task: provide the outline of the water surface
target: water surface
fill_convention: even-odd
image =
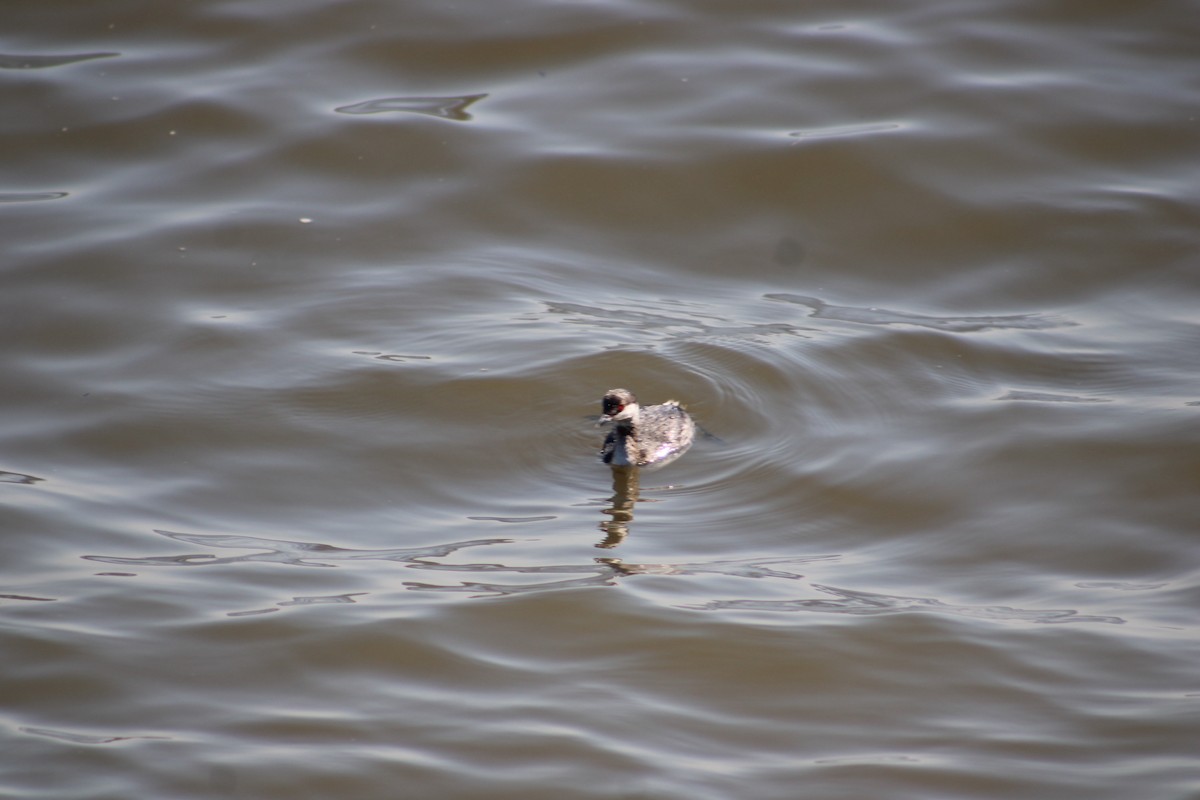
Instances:
[[[0,696],[0,793],[29,798],[229,797],[662,798],[1180,798],[1200,795],[1196,524],[1200,516],[1200,301],[1195,3],[1050,7],[1032,2],[873,3],[411,3],[247,0],[197,4],[12,2],[0,59],[3,126],[0,453],[0,630],[6,673]],[[625,480],[597,462],[599,398],[614,386],[685,403],[709,435],[669,468]]]

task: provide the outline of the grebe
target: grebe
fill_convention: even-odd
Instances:
[[[600,455],[603,462],[614,466],[660,467],[674,461],[689,449],[695,436],[695,424],[689,415],[676,401],[670,400],[662,404],[641,407],[633,393],[626,389],[610,389],[602,399],[602,413],[599,424],[614,422],[614,428],[605,439]]]

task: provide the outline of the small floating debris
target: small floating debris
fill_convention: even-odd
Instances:
[[[335,112],[358,115],[398,112],[414,113],[457,121],[467,121],[473,118],[466,110],[470,105],[488,96],[486,93],[458,96],[399,97],[377,99],[335,108]]]

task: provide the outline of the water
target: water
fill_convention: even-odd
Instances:
[[[1,795],[26,798],[232,797],[661,798],[1179,798],[1200,796],[1196,522],[1200,517],[1199,91],[1195,81],[1196,4],[890,3],[687,3],[379,2],[76,4],[10,2],[0,56],[3,119],[0,473]],[[680,399],[709,434],[672,466],[627,482],[595,461],[600,394],[619,384],[649,403]]]

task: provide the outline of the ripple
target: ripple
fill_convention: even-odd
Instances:
[[[1124,624],[1125,620],[1119,617],[1081,614],[1074,610],[1050,609],[1022,609],[1005,606],[978,606],[949,604],[937,599],[883,594],[843,589],[813,583],[813,588],[835,599],[811,598],[783,600],[722,600],[689,607],[701,610],[743,610],[789,612],[806,611],[864,616],[912,612],[927,612],[1002,622],[1027,622],[1044,624],[1089,623]]]
[[[254,562],[278,563],[292,566],[315,567],[334,567],[336,562],[381,560],[385,561],[416,562],[422,559],[447,556],[463,548],[508,543],[508,539],[481,539],[424,547],[369,550],[342,548],[320,543],[279,540],[251,536],[190,534],[156,529],[157,534],[182,542],[216,548],[251,549],[259,552],[237,556],[219,557],[209,554],[187,554],[174,556],[126,557],[95,555],[83,555],[83,559],[97,562],[130,566],[167,567],[192,567]]]
[[[800,329],[788,323],[738,324],[725,318],[717,307],[694,307],[685,313],[665,314],[661,304],[654,305],[652,310],[641,309],[634,303],[605,307],[569,302],[547,301],[545,305],[548,313],[565,316],[568,323],[589,325],[604,329],[630,329],[663,333],[671,337],[689,337],[697,335],[759,338],[760,340],[782,334],[794,334]]]
[[[115,57],[121,54],[116,52],[93,52],[91,53],[55,55],[32,55],[0,54],[0,69],[36,69],[60,66],[96,59]]]
[[[34,735],[52,738],[76,744],[109,744],[137,740],[169,740],[173,737],[149,735],[104,735],[86,734],[49,728],[33,727],[20,727],[22,732]]]
[[[0,471],[0,483],[8,483],[28,485],[33,485],[46,479],[22,473],[7,471]]]
[[[814,139],[839,138],[895,131],[901,129],[902,125],[898,123],[877,123],[852,126],[830,127],[795,131],[787,134],[792,137],[809,140]]]
[[[1065,403],[1106,403],[1112,401],[1106,398],[1084,397],[1053,393],[1013,390],[998,398],[999,401],[1019,401]]]
[[[615,586],[621,578],[650,575],[675,576],[721,575],[740,578],[798,580],[805,576],[792,571],[778,569],[772,565],[811,563],[838,560],[836,554],[768,559],[717,560],[710,562],[666,563],[627,563],[617,558],[595,558],[594,563],[526,566],[511,566],[497,563],[456,565],[423,563],[414,568],[432,571],[494,574],[501,573],[542,576],[584,574],[584,577],[518,584],[477,581],[465,581],[455,584],[439,584],[405,581],[406,588],[427,591],[469,593],[477,597],[514,595],[590,586]]]
[[[70,196],[68,192],[52,191],[45,192],[14,192],[0,193],[0,203],[22,203],[37,202],[60,199]]]
[[[378,360],[398,363],[402,363],[415,360],[422,361],[427,361],[432,360],[432,356],[423,355],[384,353],[380,351],[356,351],[352,354],[368,356]]]
[[[354,598],[367,595],[366,591],[340,594],[312,596],[298,596],[286,601],[281,601],[270,607],[243,611],[227,612],[226,616],[233,617],[252,616],[276,612],[283,608],[291,606],[304,606],[338,604],[353,604],[357,602]]]
[[[1119,591],[1146,591],[1160,589],[1169,585],[1163,582],[1153,583],[1138,583],[1118,581],[1085,581],[1073,584],[1079,588],[1113,589]]]
[[[456,121],[469,121],[473,116],[466,111],[474,103],[487,97],[487,93],[458,96],[430,96],[381,98],[335,108],[336,112],[355,115],[362,115],[397,112],[421,114]]]
[[[994,329],[1013,329],[1036,330],[1068,326],[1075,323],[1038,314],[995,315],[983,316],[932,316],[872,307],[839,306],[830,304],[818,298],[786,293],[771,293],[763,296],[769,299],[801,305],[812,309],[811,317],[815,318],[872,325],[889,325],[904,324],[955,332],[973,332]]]
[[[861,766],[866,765],[899,763],[900,764],[916,764],[923,761],[917,757],[902,755],[884,755],[864,755],[817,759],[813,760],[815,764],[837,766],[846,765]]]

